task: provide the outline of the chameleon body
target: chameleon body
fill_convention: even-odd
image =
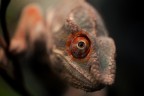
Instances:
[[[41,4],[31,3],[25,6],[22,12],[21,11],[21,16],[15,32],[10,44],[10,52],[13,52],[15,54],[19,54],[35,48],[35,42],[39,41],[44,42],[46,49],[47,57],[49,61],[49,64],[54,71],[63,79],[65,80],[71,85],[77,88],[82,89],[86,91],[94,91],[102,89],[105,85],[110,85],[114,82],[115,74],[115,45],[113,39],[109,37],[108,33],[98,12],[90,5],[86,1],[82,0],[58,0],[56,4],[53,4],[53,7],[43,6]],[[40,1],[45,3],[46,6],[46,1]]]

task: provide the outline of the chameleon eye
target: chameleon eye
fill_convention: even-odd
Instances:
[[[70,48],[71,54],[74,56],[72,57],[78,58],[82,58],[86,57],[89,52],[90,46],[90,40],[85,36],[78,36],[74,38],[71,43]]]

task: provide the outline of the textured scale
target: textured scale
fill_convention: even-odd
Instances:
[[[99,90],[105,86],[110,85],[114,82],[115,74],[115,45],[113,39],[109,37],[106,28],[105,28],[102,20],[97,12],[93,7],[83,0],[59,0],[57,4],[56,4],[51,8],[42,7],[37,4],[31,4],[26,6],[23,11],[14,35],[12,39],[10,47],[10,51],[17,53],[17,54],[27,50],[29,48],[33,48],[33,44],[37,41],[41,41],[45,42],[47,50],[48,57],[51,63],[50,64],[54,70],[59,74],[61,78],[65,80],[71,85],[77,88],[82,89],[86,91],[94,91]],[[29,41],[25,39],[28,35]],[[57,69],[61,71],[57,72]]]

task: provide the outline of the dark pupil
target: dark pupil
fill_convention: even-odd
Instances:
[[[78,45],[81,49],[82,48],[85,46],[85,43],[81,41],[81,42],[78,43]]]

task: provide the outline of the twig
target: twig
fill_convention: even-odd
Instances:
[[[3,35],[8,46],[10,42],[9,34],[6,26],[7,25],[5,21],[6,21],[6,13],[7,7],[10,2],[10,0],[2,0],[1,2],[1,6],[0,10],[1,16],[0,14],[1,18],[0,16],[1,20],[1,24],[3,33]]]
[[[30,96],[29,92],[28,92],[24,86],[22,74],[21,70],[20,65],[15,55],[14,57],[9,51],[9,46],[10,42],[9,33],[7,29],[6,22],[6,13],[7,7],[10,2],[10,0],[2,0],[1,2],[1,6],[0,10],[1,16],[0,14],[1,22],[2,30],[5,42],[7,46],[4,50],[5,50],[6,55],[12,62],[14,70],[14,74],[15,78],[14,80],[9,76],[5,70],[1,68],[0,70],[0,74],[7,83],[15,90],[19,93],[24,96]],[[2,42],[4,41],[2,41],[1,44],[3,44]]]
[[[8,48],[7,47],[6,43],[2,36],[0,36],[0,46],[4,49]]]

